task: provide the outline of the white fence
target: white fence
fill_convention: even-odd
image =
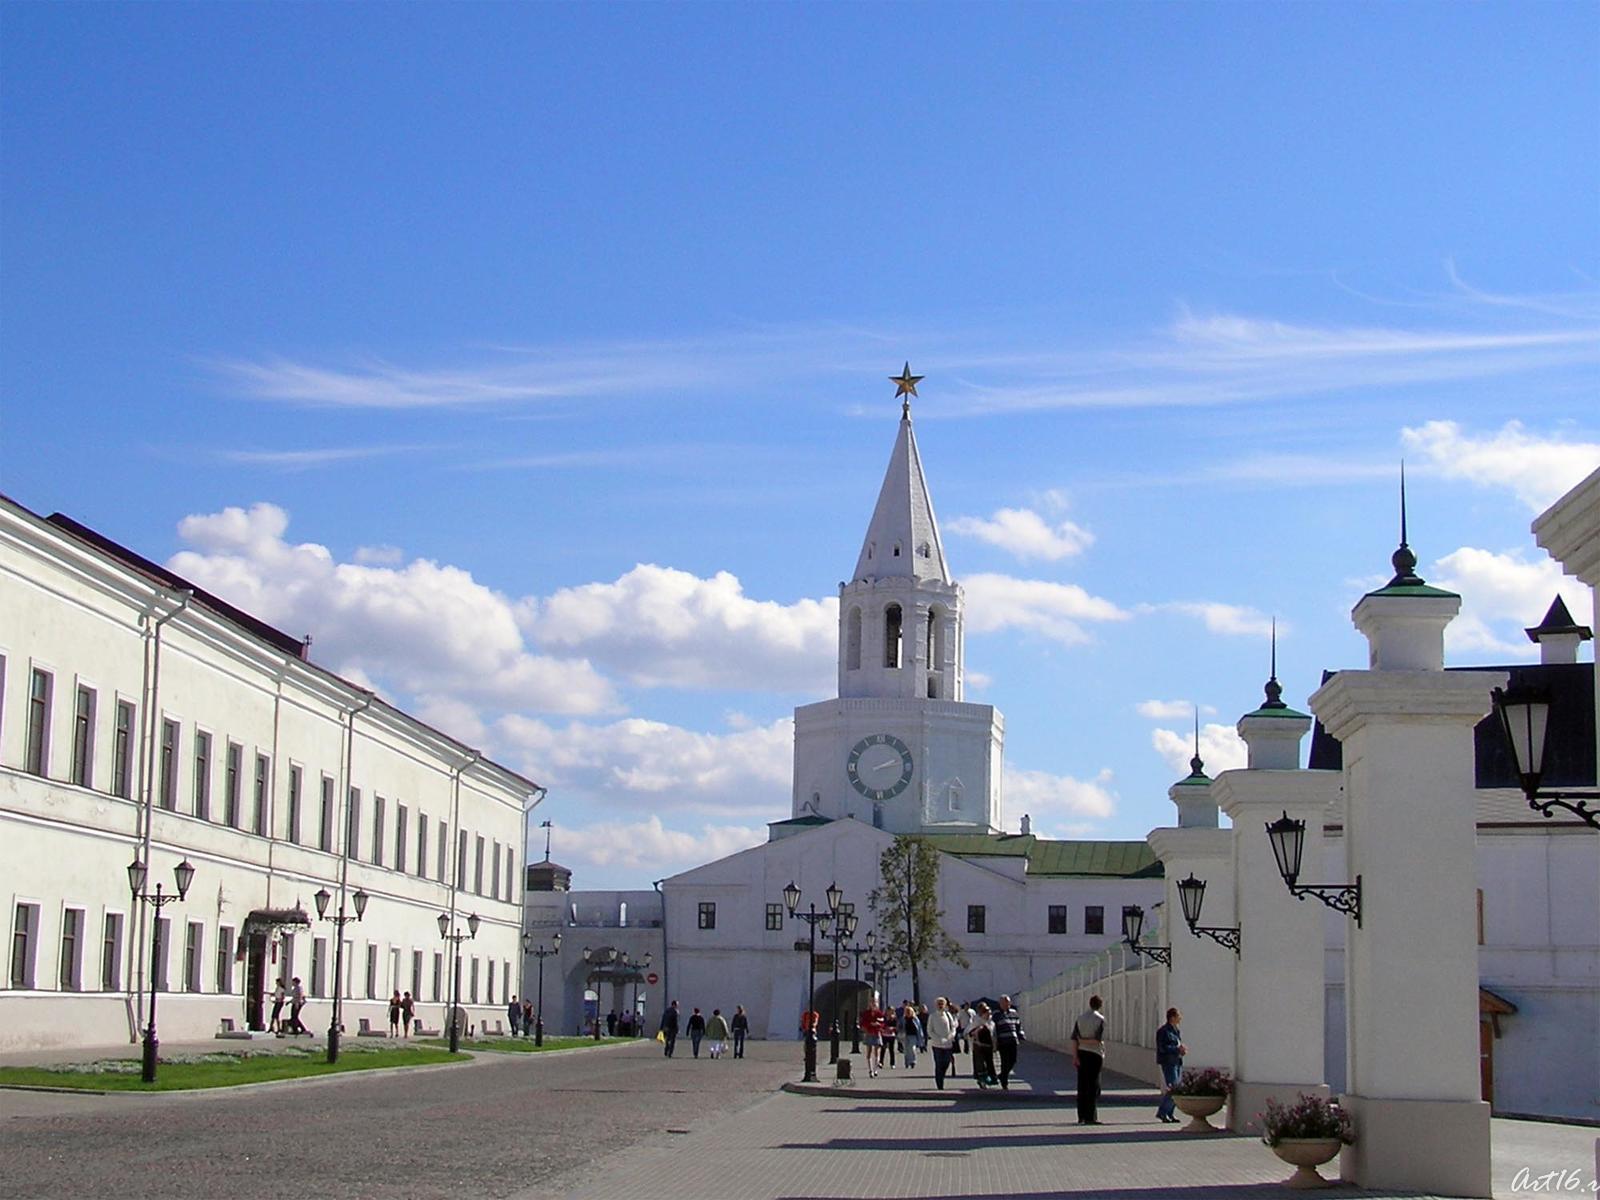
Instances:
[[[1132,953],[1125,945],[1116,944],[1087,962],[1070,969],[1017,997],[1031,1041],[1070,1053],[1072,1028],[1077,1017],[1088,1009],[1090,996],[1100,995],[1105,1016],[1106,1067],[1110,1070],[1152,1083],[1160,1081],[1154,1058],[1154,1033],[1165,1018],[1169,969]]]

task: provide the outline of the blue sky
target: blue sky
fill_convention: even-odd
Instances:
[[[1007,813],[1053,833],[1134,838],[1172,819],[1164,788],[1182,771],[1183,706],[1201,704],[1209,763],[1232,766],[1228,727],[1261,696],[1268,616],[1278,615],[1286,698],[1302,706],[1323,670],[1365,661],[1347,613],[1395,548],[1397,462],[1408,459],[1412,538],[1426,576],[1466,595],[1451,661],[1502,662],[1532,653],[1522,635],[1562,583],[1526,530],[1536,512],[1600,461],[1600,10],[1593,5],[12,5],[0,7],[0,489],[40,512],[64,510],[315,643],[315,655],[549,784],[557,851],[587,886],[641,882],[749,842],[789,809],[789,710],[831,689],[835,584],[853,564],[895,432],[892,374],[906,360],[927,377],[914,415],[953,570],[968,585],[970,694],[1007,716]]]

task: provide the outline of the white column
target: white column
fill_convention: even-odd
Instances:
[[[1343,746],[1346,817],[1344,836],[1349,873],[1361,881],[1362,923],[1348,922],[1346,951],[1347,1105],[1356,1123],[1358,1141],[1341,1156],[1342,1176],[1362,1186],[1488,1197],[1491,1193],[1489,1105],[1481,1101],[1478,1056],[1478,971],[1475,916],[1476,852],[1473,727],[1490,709],[1490,689],[1505,683],[1505,672],[1444,672],[1443,630],[1459,609],[1460,597],[1427,587],[1392,587],[1364,597],[1353,610],[1356,625],[1369,639],[1372,670],[1339,672],[1311,698],[1311,708]]]
[[[1268,1098],[1291,1104],[1300,1093],[1329,1094],[1324,1075],[1325,986],[1324,941],[1325,907],[1314,898],[1293,898],[1282,880],[1265,826],[1284,814],[1305,821],[1304,863],[1321,864],[1323,856],[1323,827],[1330,804],[1339,798],[1340,774],[1329,771],[1244,769],[1222,773],[1212,786],[1220,807],[1232,820],[1235,901],[1241,933],[1241,953],[1236,965],[1235,1089],[1229,1124],[1237,1132],[1256,1132]],[[1310,866],[1303,882],[1326,882],[1315,876],[1320,867]]]
[[[1182,1011],[1184,1040],[1190,1051],[1186,1066],[1234,1069],[1235,1013],[1235,956],[1233,951],[1206,937],[1191,934],[1184,920],[1175,884],[1192,873],[1207,883],[1201,925],[1234,926],[1231,830],[1202,827],[1156,829],[1149,834],[1147,840],[1163,864],[1165,875],[1164,927],[1172,958],[1167,1002]]]

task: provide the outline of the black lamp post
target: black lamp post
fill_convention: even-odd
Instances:
[[[841,1033],[839,1017],[839,1001],[837,988],[839,969],[839,957],[843,940],[854,936],[858,922],[858,916],[851,911],[832,923],[831,939],[833,943],[832,968],[833,981],[832,994],[834,1009],[831,1032],[830,1064],[836,1064],[839,1058]]]
[[[631,981],[633,991],[631,1013],[631,1023],[635,1037],[642,1036],[642,1024],[638,1008],[638,987],[642,977],[641,971],[648,971],[653,961],[653,953],[647,952],[641,962],[634,964],[630,962],[630,966],[634,968]]]
[[[856,944],[844,947],[852,953],[855,988],[853,995],[851,1027],[851,1053],[858,1056],[860,1052],[859,999],[860,972],[862,955],[873,953],[876,941],[876,932],[869,931],[864,944]],[[855,927],[852,923],[852,937]]]
[[[1492,701],[1511,748],[1519,783],[1531,808],[1549,819],[1557,808],[1568,811],[1590,826],[1600,829],[1600,808],[1591,807],[1588,801],[1600,801],[1600,791],[1541,791],[1539,787],[1544,771],[1544,760],[1552,701],[1548,689],[1526,685],[1504,689],[1492,689]]]
[[[523,944],[525,953],[535,956],[538,960],[537,1006],[535,1012],[534,1038],[536,1047],[543,1047],[544,1024],[542,1014],[542,997],[544,966],[545,958],[558,953],[562,936],[560,932],[555,932],[550,946],[534,946],[532,933],[523,934]]]
[[[1329,907],[1354,917],[1359,928],[1362,923],[1361,887],[1363,878],[1358,874],[1353,884],[1337,885],[1307,885],[1298,883],[1304,845],[1305,820],[1289,817],[1285,809],[1281,818],[1265,825],[1271,843],[1278,869],[1292,895],[1303,900],[1306,895],[1313,895]]]
[[[1240,927],[1207,927],[1198,924],[1202,911],[1206,882],[1197,878],[1191,873],[1189,877],[1176,883],[1185,920],[1192,934],[1197,937],[1203,935],[1234,951],[1237,957],[1240,953],[1241,945]]]
[[[157,986],[161,950],[160,929],[160,910],[167,905],[184,899],[195,875],[195,868],[184,858],[174,870],[177,894],[163,893],[162,884],[157,880],[154,893],[146,892],[147,867],[137,856],[127,869],[133,901],[146,903],[153,906],[150,1002],[149,1020],[143,1037],[142,1082],[151,1083],[156,1081],[158,1042],[156,1022]]]
[[[344,911],[343,890],[341,886],[341,900],[339,912],[331,917],[326,914],[332,896],[325,888],[319,889],[314,898],[318,917],[336,925],[336,942],[332,1016],[327,1039],[326,1061],[331,1064],[337,1062],[340,1050],[343,979],[342,960],[344,940],[343,929],[348,922],[361,920],[369,899],[368,894],[358,888],[351,897],[355,910],[353,916]]]
[[[470,937],[475,939],[480,925],[480,917],[474,912],[467,917],[468,932],[463,932],[458,928],[452,929],[452,913],[442,911],[437,919],[441,937],[453,944],[451,1010],[449,1016],[449,1052],[454,1054],[459,1052],[460,1021],[459,1016],[460,992],[460,947],[462,942]]]
[[[879,995],[880,1007],[884,1006],[893,1007],[889,999],[888,985],[897,974],[890,965],[892,959],[874,954],[869,960],[872,965],[874,989]],[[895,1066],[895,1038],[891,1035],[883,1043],[885,1055],[890,1066]]]
[[[816,1082],[817,1032],[814,1021],[809,1020],[815,991],[815,964],[816,930],[819,923],[825,924],[836,917],[843,892],[832,882],[825,893],[828,910],[818,914],[813,901],[805,913],[796,912],[802,895],[800,889],[793,881],[783,890],[784,902],[790,917],[806,921],[809,927],[808,990],[804,1011],[807,1015],[807,1027],[803,1032],[804,1052],[804,1072],[802,1082]]]
[[[1141,906],[1126,906],[1123,911],[1123,940],[1136,954],[1146,956],[1159,963],[1163,964],[1170,970],[1172,965],[1170,945],[1143,945],[1140,940],[1144,918],[1144,911]]]

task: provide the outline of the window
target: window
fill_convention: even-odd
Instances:
[[[253,789],[252,831],[258,835],[265,836],[267,832],[267,796],[270,761],[266,755],[256,754]]]
[[[861,610],[857,607],[853,607],[848,614],[846,629],[846,670],[859,670],[861,663],[862,621]]]
[[[80,684],[76,690],[71,768],[71,782],[82,787],[92,787],[94,723],[96,695],[93,689]]]
[[[100,987],[102,991],[115,992],[121,990],[121,949],[124,917],[118,913],[107,913],[104,920],[101,960]]]
[[[233,928],[228,926],[219,926],[215,967],[216,991],[220,994],[231,994],[233,990],[234,934]],[[292,959],[286,952],[284,965],[280,973],[289,971]]]
[[[495,991],[496,969],[495,961],[491,959],[487,965],[487,983],[486,1004],[495,1004]]]
[[[291,765],[289,770],[286,824],[286,836],[289,843],[298,844],[300,840],[302,772],[299,766]]]
[[[47,773],[49,747],[48,734],[53,679],[49,672],[35,668],[31,671],[28,715],[25,750],[25,770],[33,774],[43,776]]]
[[[711,930],[716,928],[716,902],[698,902],[698,928],[702,930]]]
[[[435,952],[433,956],[432,985],[432,1001],[439,1002],[442,997],[443,956],[441,952]]]
[[[477,835],[474,840],[475,847],[474,866],[474,878],[473,891],[480,896],[484,894],[484,870],[485,840],[482,835]]]
[[[333,852],[335,820],[334,813],[334,780],[327,776],[321,777],[318,848],[326,852]]]
[[[1088,935],[1100,935],[1104,933],[1104,911],[1103,906],[1085,906],[1084,933]]]
[[[447,824],[441,820],[439,827],[439,836],[437,856],[437,878],[442,884],[447,881],[447,869],[448,847],[449,841]]]
[[[375,795],[373,810],[373,831],[371,851],[371,862],[376,865],[383,865],[383,852],[385,832],[385,817],[386,799],[380,795]]]
[[[376,999],[377,993],[378,947],[374,944],[369,943],[366,948],[365,995],[367,999]]]
[[[394,866],[397,871],[404,873],[406,869],[407,854],[408,818],[408,810],[404,804],[396,804],[396,828],[394,862]]]
[[[225,772],[225,806],[224,823],[231,828],[241,828],[241,793],[242,747],[236,743],[229,742],[226,749]]]
[[[170,959],[171,922],[169,918],[158,918],[155,925],[154,987],[160,991],[170,991],[168,964]]]
[[[411,994],[416,1001],[420,1002],[422,998],[423,964],[423,951],[414,949],[412,956],[411,987]]]
[[[82,991],[81,959],[82,955],[82,941],[85,924],[85,914],[83,910],[67,908],[62,913],[61,939],[58,984],[61,991]]]
[[[497,840],[492,843],[492,853],[489,863],[489,872],[491,880],[491,899],[499,899],[499,876],[498,865],[500,861],[500,846]]]
[[[187,926],[183,972],[183,989],[188,992],[198,992],[202,991],[201,974],[203,927],[199,922],[188,922]]]
[[[470,1003],[475,1004],[479,1003],[479,986],[480,960],[475,956],[471,958],[470,971]]]
[[[967,933],[972,934],[982,934],[986,932],[986,905],[969,905],[967,909]]]
[[[884,628],[884,667],[897,670],[901,665],[902,610],[898,604],[890,604],[885,611]]]
[[[514,900],[515,896],[514,886],[515,874],[515,858],[512,847],[508,845],[505,849],[505,899],[509,901]]]
[[[782,903],[767,903],[766,908],[766,918],[765,927],[767,931],[781,931],[784,926],[784,909]]]
[[[468,853],[468,833],[463,830],[458,830],[457,837],[457,857],[455,881],[455,886],[459,889],[464,889],[466,885],[466,873]]]
[[[1049,905],[1048,910],[1048,932],[1053,935],[1063,935],[1067,933],[1067,905]]]
[[[310,974],[310,995],[320,998],[326,997],[326,980],[327,938],[317,937],[313,940]]]
[[[160,805],[171,811],[176,811],[178,797],[177,762],[179,735],[178,722],[164,718],[162,722],[159,768]]]
[[[114,795],[126,799],[131,798],[132,770],[132,740],[136,714],[134,704],[127,701],[119,701],[116,706],[111,789]]]
[[[37,904],[20,903],[15,906],[10,971],[10,987],[18,989],[33,989],[35,981],[35,958],[39,916],[39,908]]]
[[[352,942],[348,939],[342,941],[342,953],[343,975],[342,986],[344,998],[349,999],[354,998],[353,982],[354,974],[354,955]]]
[[[428,857],[428,818],[426,814],[419,812],[417,820],[417,865],[416,872],[418,876],[425,879],[428,873],[427,869]]]
[[[348,806],[346,823],[344,855],[353,860],[359,858],[360,848],[359,830],[360,832],[361,794],[359,789],[352,787],[348,790],[347,802]]]
[[[194,761],[193,806],[194,815],[203,819],[209,819],[211,735],[196,729],[194,744]]]

